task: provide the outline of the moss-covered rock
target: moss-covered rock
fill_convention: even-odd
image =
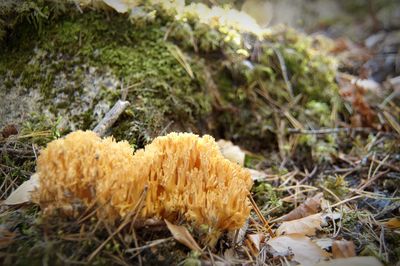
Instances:
[[[2,90],[7,92],[2,99],[8,111],[3,124],[21,117],[21,112],[12,112],[15,105],[8,95],[15,95],[30,107],[29,112],[45,114],[55,121],[62,117],[61,127],[68,130],[92,128],[125,91],[131,104],[112,129],[110,133],[117,137],[140,145],[155,136],[173,129],[203,133],[207,132],[219,137],[229,138],[259,149],[274,146],[277,134],[288,134],[278,131],[280,120],[295,128],[299,123],[306,128],[332,125],[337,107],[337,88],[334,81],[335,63],[325,51],[324,43],[317,39],[304,36],[292,30],[283,28],[248,30],[238,22],[238,17],[232,22],[228,19],[243,14],[228,12],[225,18],[223,9],[213,9],[206,19],[202,15],[209,14],[206,6],[196,5],[176,8],[166,7],[161,4],[136,7],[126,14],[120,14],[112,10],[84,6],[82,12],[73,4],[65,4],[43,1],[27,13],[21,12],[21,18],[2,43],[3,52],[0,56],[0,74]],[[38,10],[46,10],[39,23],[32,23],[31,15]],[[249,26],[251,21],[244,17]],[[26,5],[30,1],[20,1]]]

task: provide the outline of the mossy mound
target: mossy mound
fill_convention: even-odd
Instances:
[[[273,147],[278,135],[287,134],[279,131],[279,124],[283,121],[296,128],[300,125],[308,128],[332,125],[337,107],[337,88],[334,80],[336,63],[326,53],[326,46],[321,40],[304,36],[292,30],[284,28],[269,29],[257,34],[219,23],[209,24],[202,22],[198,14],[190,9],[179,16],[171,9],[166,10],[162,5],[145,5],[137,8],[129,14],[120,14],[112,10],[85,6],[81,11],[75,5],[43,1],[36,3],[36,7],[29,9],[31,13],[22,13],[21,18],[5,36],[0,57],[0,78],[4,80],[2,90],[16,93],[22,100],[28,93],[36,95],[36,101],[32,103],[31,114],[36,113],[44,114],[55,121],[61,116],[63,121],[59,125],[67,131],[92,128],[125,91],[131,106],[120,118],[110,132],[119,139],[126,139],[141,146],[153,137],[171,130],[210,133],[217,137],[231,138],[258,149]],[[25,5],[32,4],[31,0],[20,2]],[[6,105],[13,105],[5,97]],[[14,114],[8,120],[16,119]],[[30,23],[35,16],[35,23]]]

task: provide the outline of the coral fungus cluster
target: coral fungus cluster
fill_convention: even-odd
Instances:
[[[40,179],[40,188],[34,195],[34,200],[40,204],[45,213],[51,213],[56,209],[69,210],[77,203],[85,207],[98,205],[98,215],[112,222],[123,218],[135,208],[140,200],[141,194],[145,195],[143,207],[139,213],[142,218],[152,217],[165,218],[172,220],[182,217],[193,224],[199,226],[204,224],[219,230],[231,230],[239,228],[245,221],[249,214],[250,208],[247,196],[252,185],[250,174],[238,165],[223,158],[213,138],[209,136],[199,137],[193,134],[183,133],[172,133],[166,136],[157,138],[143,149],[134,154],[132,149],[127,142],[116,142],[111,138],[101,139],[92,132],[77,131],[63,138],[49,143],[39,156],[37,168]],[[143,193],[147,185],[147,191]]]

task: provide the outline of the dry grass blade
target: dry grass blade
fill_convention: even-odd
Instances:
[[[392,115],[386,111],[383,111],[384,116],[386,120],[387,120],[389,124],[397,133],[398,134],[400,135],[400,125]]]
[[[160,239],[158,239],[150,242],[143,246],[138,247],[125,250],[126,253],[135,252],[139,252],[145,249],[154,247],[163,243],[171,241],[171,240],[175,238],[171,237],[168,237],[170,238]]]
[[[52,133],[50,130],[46,130],[44,131],[37,131],[30,133],[22,135],[13,135],[9,137],[17,140],[29,138],[47,137],[49,137],[53,134]],[[2,142],[7,140],[5,139],[6,140],[1,140]]]
[[[165,219],[165,223],[175,239],[182,244],[189,248],[193,251],[202,252],[202,250],[200,247],[189,232],[184,226],[178,226],[171,223]]]
[[[380,266],[384,265],[376,258],[374,257],[350,257],[352,258],[347,258],[335,259],[330,261],[326,261],[315,264],[315,266],[350,266],[348,265],[355,266]]]
[[[363,190],[368,187],[372,184],[378,179],[383,176],[387,174],[390,170],[386,170],[384,171],[379,173],[375,175],[371,178],[369,179],[363,184],[358,187],[358,190]]]
[[[187,61],[184,55],[180,49],[180,48],[175,45],[171,44],[170,43],[167,47],[169,51],[177,60],[182,66],[193,80],[194,76],[194,75],[189,63]]]
[[[274,49],[275,54],[276,54],[279,61],[281,67],[282,75],[284,79],[286,86],[286,88],[291,98],[293,98],[294,97],[292,85],[290,82],[287,71],[287,66],[286,68],[285,60],[282,54],[278,49]]]
[[[252,206],[257,215],[267,229],[271,237],[274,237],[275,235],[272,230],[271,227],[266,219],[265,219],[251,195],[249,195],[249,198]]]

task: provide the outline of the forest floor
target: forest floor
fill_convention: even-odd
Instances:
[[[318,89],[326,100],[303,102],[308,95],[290,98],[271,91],[270,95],[261,92],[256,100],[238,101],[239,112],[230,105],[221,103],[233,99],[252,97],[252,93],[232,96],[224,94],[226,79],[217,80],[215,76],[229,72],[229,86],[240,86],[244,83],[233,75],[237,69],[204,67],[213,72],[215,84],[206,84],[222,94],[222,101],[207,107],[208,102],[200,93],[194,101],[178,98],[199,92],[191,87],[203,85],[201,79],[196,83],[186,75],[192,71],[176,50],[169,56],[154,57],[170,66],[176,57],[185,70],[170,72],[184,79],[179,85],[190,88],[170,97],[158,98],[152,94],[152,85],[176,92],[161,81],[146,80],[144,85],[136,80],[148,76],[132,75],[131,85],[125,85],[113,77],[115,73],[128,76],[135,70],[123,57],[130,48],[110,45],[121,49],[110,55],[112,67],[117,67],[118,71],[98,71],[104,59],[101,55],[97,57],[99,64],[96,68],[82,67],[91,81],[80,80],[85,87],[92,81],[112,84],[106,93],[100,89],[89,99],[95,103],[88,112],[98,111],[97,118],[88,118],[87,110],[75,112],[67,121],[74,121],[78,117],[76,128],[63,129],[63,123],[56,114],[47,120],[31,114],[14,117],[4,112],[0,140],[0,200],[5,200],[35,173],[37,158],[49,142],[64,136],[75,129],[93,129],[107,112],[93,107],[120,99],[125,101],[124,92],[134,91],[128,100],[139,108],[128,109],[117,117],[116,126],[107,131],[119,140],[127,139],[134,148],[141,148],[158,136],[174,131],[192,131],[199,134],[212,134],[217,139],[226,139],[233,142],[219,142],[222,154],[250,170],[254,183],[248,200],[253,209],[243,228],[222,235],[218,242],[212,247],[203,244],[204,235],[183,220],[174,221],[177,226],[167,224],[164,220],[150,219],[132,222],[123,220],[118,226],[110,226],[96,216],[96,212],[89,208],[83,211],[76,217],[66,217],[62,215],[43,216],[39,207],[25,198],[13,204],[0,205],[0,262],[4,265],[70,265],[87,264],[152,265],[156,263],[166,265],[340,265],[399,265],[400,255],[400,30],[379,24],[361,25],[366,32],[354,40],[345,33],[332,37],[328,55],[339,62],[333,82],[338,88],[338,97],[342,109],[338,110],[330,101],[329,83],[323,83],[326,87]],[[297,60],[292,66],[286,54],[281,55],[276,52],[275,65],[270,70],[280,72],[264,84],[276,84],[286,89],[301,86],[302,77],[315,77],[305,70],[297,75]],[[34,74],[49,70],[39,64],[50,58],[60,68],[93,63],[94,59],[88,57],[84,62],[60,55],[55,61],[50,53],[43,53],[48,47],[38,39],[35,49],[36,63],[21,72]],[[68,47],[70,38],[57,32],[61,26],[63,34],[75,34],[75,20],[62,18],[67,22],[45,28],[44,32],[54,40],[54,47],[61,43]],[[199,44],[200,52],[181,49],[194,58],[190,59],[195,77],[199,75],[193,61],[199,60],[198,69],[221,58],[214,50],[207,54]],[[108,46],[107,41],[97,44],[96,38],[91,39],[93,47],[85,46],[85,35],[93,32],[80,29],[79,37],[74,41],[81,45],[79,54],[96,53],[96,49]],[[177,108],[171,117],[176,120],[191,107],[189,121],[162,122],[151,130],[143,127],[154,124],[170,111],[161,112],[165,103],[166,110],[172,106]],[[97,21],[96,15],[86,20],[78,21],[84,25],[96,22],[95,30],[119,39],[117,26],[111,30]],[[20,44],[20,48],[10,48],[13,40],[6,44],[9,54],[0,56],[4,66],[7,59],[21,55],[22,60],[26,43]],[[264,130],[248,133],[262,118],[246,121],[246,112],[254,112],[251,117],[269,117]],[[20,96],[12,91],[3,91],[3,102],[9,111],[6,101],[18,101]],[[63,90],[50,92],[58,101],[68,88],[60,86]],[[150,44],[133,41],[132,48],[141,49]],[[129,44],[136,35],[127,34],[120,39]],[[316,30],[329,32],[334,26],[325,24]],[[26,96],[36,99],[35,93],[29,94],[29,88],[22,101],[29,106]],[[10,79],[0,67],[3,83],[9,83]],[[294,54],[303,49],[293,45],[289,50]],[[322,73],[329,73],[318,66],[315,79]],[[308,124],[307,117],[318,118],[315,124]],[[146,87],[146,94],[137,91],[136,86]],[[261,95],[267,110],[259,107]],[[25,82],[22,74],[17,83],[19,87]],[[28,82],[48,82],[41,77]],[[150,67],[162,65],[149,60]],[[59,111],[64,117],[70,115],[69,111]],[[230,57],[220,65],[233,63]],[[248,82],[248,88],[262,85]],[[53,80],[50,87],[64,82]],[[122,20],[118,16],[114,21],[116,26]],[[152,106],[147,114],[142,108]],[[241,130],[248,122],[249,130]],[[130,55],[140,56],[141,50]],[[74,75],[68,72],[66,80]],[[219,101],[217,92],[213,97]],[[121,131],[131,129],[129,134]],[[139,35],[143,40],[148,35]],[[156,99],[147,103],[147,98]],[[284,97],[285,103],[278,102]],[[312,109],[309,102],[315,103]],[[143,116],[152,122],[144,121]]]

